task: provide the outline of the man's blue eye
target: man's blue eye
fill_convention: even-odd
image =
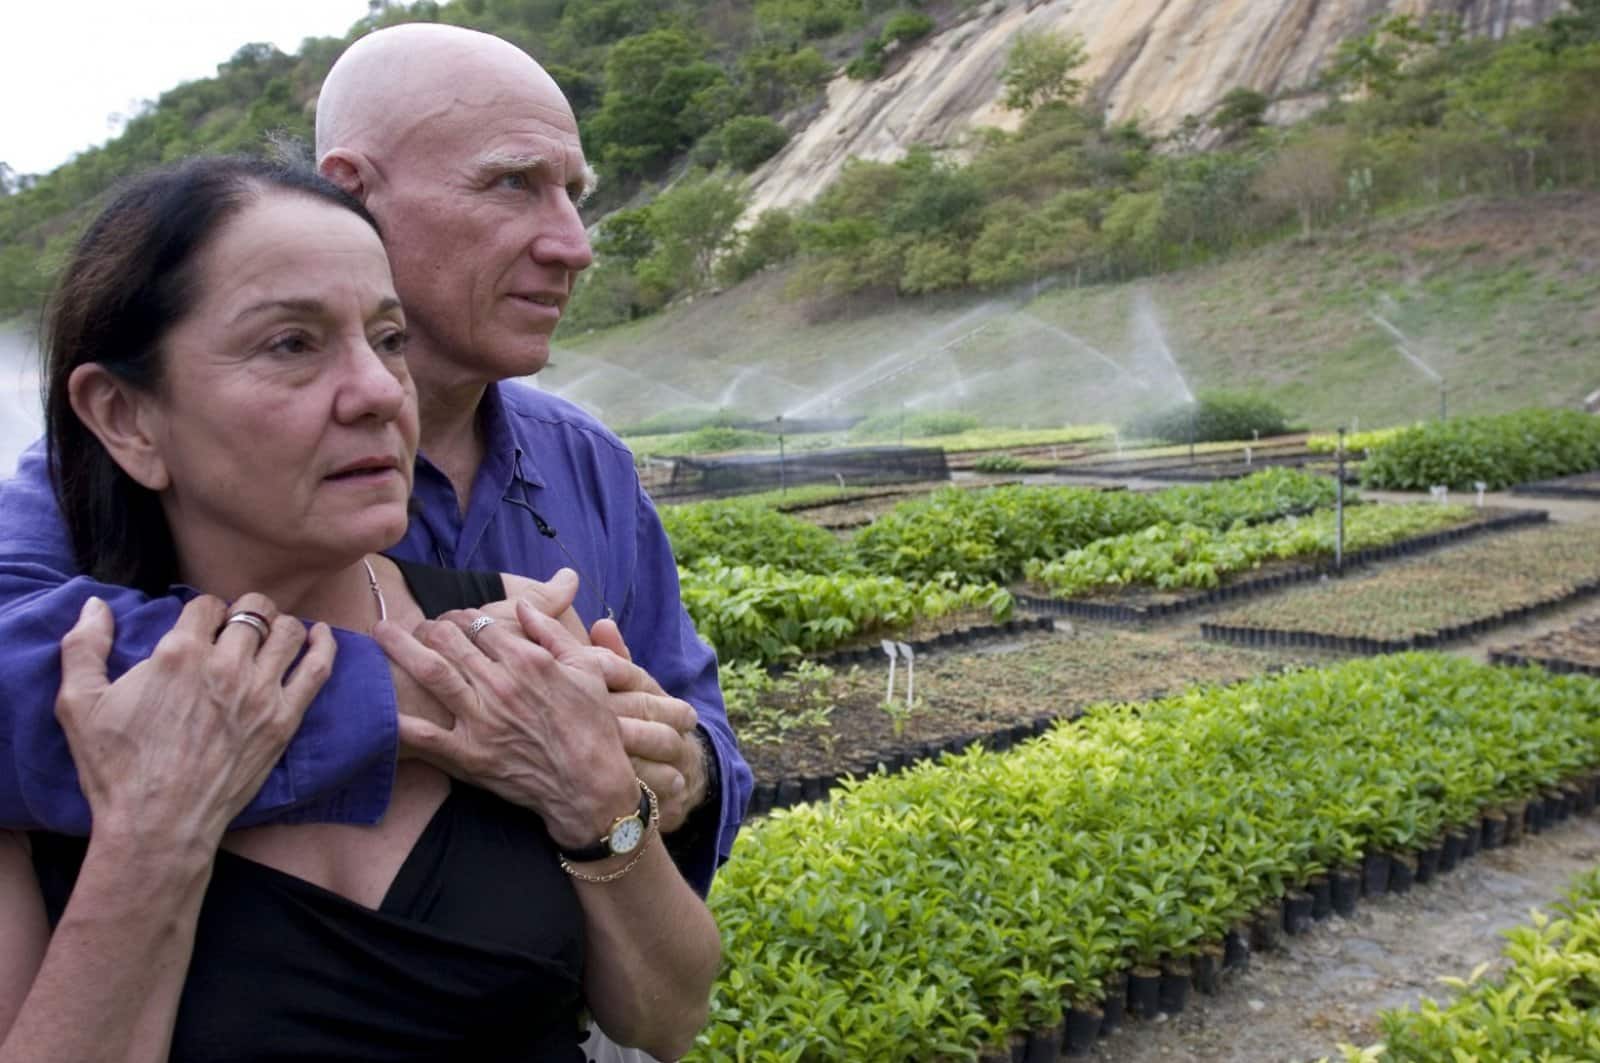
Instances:
[[[528,186],[528,182],[526,176],[520,173],[510,173],[502,175],[499,179],[499,182],[502,186],[518,190],[525,190]]]

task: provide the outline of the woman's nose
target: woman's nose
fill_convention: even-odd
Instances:
[[[406,391],[401,375],[405,371],[399,359],[381,357],[364,339],[355,343],[347,358],[347,370],[340,384],[336,404],[336,415],[341,422],[352,423],[368,416],[387,422],[397,417],[404,404]]]

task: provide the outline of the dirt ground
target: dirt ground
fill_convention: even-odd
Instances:
[[[1600,819],[1572,818],[1510,848],[1483,851],[1451,872],[1402,896],[1363,898],[1352,920],[1331,916],[1300,937],[1283,937],[1277,951],[1253,954],[1247,971],[1230,977],[1215,997],[1194,999],[1181,1015],[1128,1023],[1100,1043],[1092,1058],[1112,1063],[1147,1061],[1261,1063],[1311,1060],[1336,1053],[1339,1043],[1370,1044],[1382,1039],[1375,1017],[1384,1009],[1413,1006],[1425,996],[1446,1000],[1452,991],[1436,982],[1441,976],[1467,977],[1479,963],[1499,961],[1503,930],[1528,922],[1530,909],[1549,910],[1574,877],[1600,863]]]

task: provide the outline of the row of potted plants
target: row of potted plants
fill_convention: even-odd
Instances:
[[[1006,1054],[1017,1031],[1058,1029],[1070,1013],[1093,1016],[1125,995],[1119,977],[1147,978],[1191,964],[1213,969],[1231,932],[1327,875],[1354,873],[1367,853],[1405,854],[1481,828],[1486,810],[1549,791],[1600,766],[1600,682],[1425,655],[1402,655],[1291,673],[1138,705],[1108,705],[1007,752],[974,751],[844,786],[830,801],[778,811],[746,830],[711,899],[724,936],[726,968],[695,1058],[788,1060],[967,1059]]]

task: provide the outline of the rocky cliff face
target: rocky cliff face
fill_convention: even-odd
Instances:
[[[999,71],[1018,32],[1046,30],[1082,35],[1090,58],[1083,72],[1114,121],[1137,117],[1154,132],[1169,131],[1187,114],[1203,114],[1232,88],[1246,86],[1273,95],[1307,86],[1342,40],[1364,31],[1373,17],[1392,13],[1455,14],[1472,33],[1497,36],[1550,17],[1564,6],[1564,0],[1027,0],[994,0],[975,9],[969,18],[922,42],[885,77],[869,83],[838,77],[828,87],[826,107],[780,153],[753,176],[751,218],[764,209],[806,203],[828,185],[849,157],[892,162],[915,142],[958,148],[975,126],[1014,126],[1017,117],[999,107]]]

